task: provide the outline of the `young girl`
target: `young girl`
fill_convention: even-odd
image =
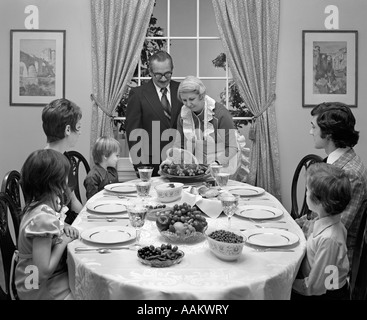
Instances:
[[[67,187],[70,165],[66,157],[60,152],[50,149],[36,150],[29,155],[21,170],[21,183],[26,202],[20,227],[18,242],[19,258],[15,272],[15,281],[18,295],[21,300],[33,300],[68,299],[72,297],[69,287],[65,251],[67,244],[78,237],[78,230],[68,225],[64,225],[62,213]]]
[[[95,194],[104,188],[105,185],[118,182],[118,173],[116,169],[117,163],[119,156],[120,145],[118,141],[111,137],[103,136],[98,138],[93,148],[92,154],[95,164],[90,171],[84,181],[84,185],[86,189],[86,193],[87,199],[91,198]]]
[[[351,198],[351,186],[348,178],[343,170],[333,165],[324,163],[315,163],[308,168],[306,175],[307,190],[306,195],[307,204],[312,211],[318,214],[318,218],[313,225],[313,229],[307,240],[306,255],[301,265],[299,275],[300,279],[297,278],[294,282],[292,295],[291,299],[305,299],[303,298],[334,300],[345,300],[349,299],[349,288],[347,280],[349,269],[349,263],[347,255],[346,238],[347,232],[341,221],[341,213],[349,203]]]

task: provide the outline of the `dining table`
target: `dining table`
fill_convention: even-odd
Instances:
[[[153,177],[149,199],[141,199],[130,189],[138,179],[117,184],[128,189],[130,193],[113,192],[111,188],[106,188],[90,198],[72,225],[79,230],[80,237],[67,245],[67,259],[70,287],[75,299],[88,300],[253,300],[290,300],[292,285],[306,251],[306,240],[300,228],[278,199],[263,189],[231,179],[223,189],[229,192],[236,189],[251,187],[255,190],[263,190],[257,195],[241,196],[237,210],[231,219],[231,228],[250,238],[254,231],[263,232],[270,230],[277,230],[291,234],[296,240],[287,245],[265,245],[260,242],[246,241],[240,256],[236,261],[221,260],[209,248],[206,236],[191,243],[172,243],[185,253],[180,263],[164,268],[153,267],[139,262],[135,236],[123,243],[106,244],[101,241],[92,241],[88,238],[94,231],[105,228],[113,230],[124,228],[135,231],[131,226],[126,211],[114,214],[94,212],[94,204],[109,203],[125,205],[133,200],[156,204],[160,203],[155,192],[155,186],[168,181],[166,177]],[[201,209],[210,229],[226,229],[228,225],[227,216],[223,213],[220,201],[204,198],[191,192],[195,185],[186,183],[182,193],[182,197],[174,202],[163,204],[168,207],[187,202]],[[154,215],[145,221],[141,234],[140,246],[160,246],[171,242],[158,231]],[[274,208],[276,214],[273,218],[252,216],[247,214],[251,208]],[[99,250],[108,247],[117,250]]]

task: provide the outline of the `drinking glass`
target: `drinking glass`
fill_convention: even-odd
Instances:
[[[231,218],[235,212],[237,208],[239,201],[239,197],[238,195],[226,194],[222,194],[219,198],[221,202],[223,209],[224,213],[227,215],[228,219],[228,229],[231,229]]]
[[[142,198],[142,202],[145,202],[145,199],[149,197],[149,195],[151,187],[151,181],[139,181],[135,184],[137,191],[137,193],[140,198]]]
[[[216,181],[219,187],[223,187],[227,185],[229,180],[230,172],[229,174],[228,168],[223,168],[225,167],[221,168],[220,168],[218,173],[216,175]]]
[[[141,230],[144,224],[145,224],[145,220],[148,209],[144,206],[140,204],[128,204],[130,205],[126,205],[126,207],[131,225],[136,229],[136,245],[140,247]]]
[[[222,167],[223,169],[223,166],[218,164],[211,164],[210,167],[211,176],[213,177],[215,181],[215,185],[217,185],[217,182],[216,177],[219,172]]]
[[[151,178],[153,170],[153,167],[147,166],[142,166],[138,168],[140,180],[143,181],[149,181]]]

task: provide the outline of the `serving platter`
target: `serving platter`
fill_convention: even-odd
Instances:
[[[184,183],[197,182],[204,182],[211,178],[211,175],[209,174],[204,174],[192,176],[186,176],[172,175],[164,172],[160,172],[160,176],[164,177],[173,182],[180,182]]]
[[[283,211],[281,209],[269,206],[261,205],[240,205],[236,211],[235,214],[242,217],[255,220],[258,219],[264,220],[277,218],[283,215]]]
[[[109,184],[105,186],[104,187],[105,190],[116,193],[132,193],[136,192],[136,188],[135,185],[123,183],[112,183],[114,184]]]
[[[114,214],[127,212],[126,210],[126,206],[120,202],[122,201],[120,200],[104,199],[99,199],[92,202],[86,204],[86,208],[90,211],[96,213]]]
[[[133,240],[136,236],[136,231],[134,228],[126,226],[100,226],[95,228],[87,229],[81,233],[81,238],[89,242],[101,244],[114,244],[126,242]]]
[[[274,228],[257,228],[255,229],[249,229],[243,232],[243,234],[246,238],[246,242],[253,245],[264,247],[280,247],[292,245],[299,241],[299,237],[295,234],[286,230]]]

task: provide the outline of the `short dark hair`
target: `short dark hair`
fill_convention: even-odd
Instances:
[[[311,116],[317,116],[317,123],[321,130],[321,137],[325,138],[328,134],[332,140],[337,148],[354,147],[358,143],[359,137],[359,132],[354,129],[356,121],[354,116],[350,108],[346,105],[339,102],[324,102],[314,107],[311,112]]]
[[[78,106],[73,102],[67,99],[56,99],[51,102],[43,109],[42,114],[43,129],[47,137],[47,142],[49,143],[57,141],[63,139],[65,136],[65,128],[69,124],[72,131],[76,131],[76,125],[78,121],[82,118],[82,112],[79,106]]]
[[[328,164],[323,162],[319,162],[310,165],[306,173],[307,188],[310,193],[310,199],[317,204],[321,204],[326,213],[333,215],[343,212],[351,200],[351,185],[347,175],[344,170],[331,164]]]
[[[152,71],[151,68],[152,62],[155,61],[163,62],[164,61],[169,60],[171,64],[171,69],[173,69],[173,60],[170,54],[167,52],[163,50],[155,52],[153,55],[152,54],[149,58],[149,62],[148,60],[149,66],[149,70]]]
[[[54,205],[54,210],[58,210],[55,200],[57,196],[60,200],[61,207],[66,202],[67,179],[70,169],[70,163],[66,157],[61,153],[52,149],[43,149],[41,150],[37,150],[31,153],[26,160],[21,169],[21,177],[20,182],[26,203],[24,212],[46,202],[53,203]]]

